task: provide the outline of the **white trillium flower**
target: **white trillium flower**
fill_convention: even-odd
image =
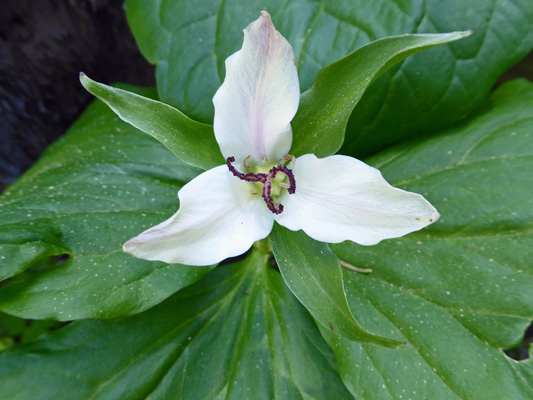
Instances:
[[[341,155],[335,155],[320,159],[311,153],[295,159],[288,155],[292,142],[291,122],[298,108],[300,92],[292,47],[275,28],[268,13],[262,12],[260,18],[245,28],[243,48],[226,59],[226,79],[213,98],[215,108],[214,131],[223,156],[228,160],[226,164],[204,172],[185,185],[179,192],[180,208],[171,218],[149,229],[125,243],[123,250],[139,258],[191,265],[209,265],[245,253],[255,241],[268,237],[275,222],[293,231],[302,230],[310,237],[322,242],[337,243],[348,240],[364,245],[374,245],[384,239],[399,237],[422,228],[437,220],[439,215],[435,208],[420,195],[392,187],[383,178],[379,171],[354,158]]]

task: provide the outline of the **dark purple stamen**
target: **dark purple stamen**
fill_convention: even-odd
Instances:
[[[296,185],[294,175],[292,171],[288,167],[280,165],[274,167],[269,171],[269,175],[271,175],[271,179],[274,179],[278,171],[286,175],[289,180],[290,185],[288,189],[288,193],[290,194],[294,194],[296,189]]]
[[[243,173],[238,171],[232,164],[236,159],[232,156],[227,158],[226,163],[231,173],[239,179],[250,182],[259,182],[263,184],[263,189],[262,196],[270,211],[276,214],[282,214],[284,207],[282,204],[278,204],[274,202],[271,196],[272,182],[275,178],[278,172],[280,172],[286,175],[289,181],[288,194],[294,194],[296,189],[296,185],[293,172],[285,166],[279,165],[272,168],[270,170],[267,174],[261,173],[256,174],[252,173]]]
[[[275,214],[279,214],[283,211],[284,207],[282,204],[278,204],[277,208],[276,205],[273,200],[271,196],[272,181],[269,179],[264,183],[263,188],[262,197],[266,203],[269,210]]]
[[[227,158],[226,163],[231,173],[235,176],[242,180],[250,182],[258,182],[265,183],[267,179],[267,174],[260,173],[256,174],[252,173],[247,173],[247,174],[239,172],[231,163],[235,162],[235,158],[232,156]]]

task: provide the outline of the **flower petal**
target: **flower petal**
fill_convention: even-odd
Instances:
[[[249,25],[244,31],[243,48],[226,59],[226,79],[213,98],[215,108],[214,129],[216,139],[225,158],[234,156],[239,164],[249,155],[257,162],[265,161],[276,162],[289,151],[292,143],[292,131],[290,123],[297,110],[299,101],[299,85],[292,47],[287,41],[275,28],[268,13],[262,12],[260,18]]]
[[[270,233],[273,223],[272,215],[265,205],[261,195],[252,195],[250,189],[254,188],[252,183],[242,181],[231,175],[226,166],[220,166],[203,173],[184,186],[179,192],[180,208],[171,218],[151,228],[125,243],[123,250],[139,258],[191,265],[210,265],[221,261],[226,258],[242,254],[257,240],[263,239]]]
[[[354,158],[338,155],[319,159],[311,153],[298,158],[293,169],[296,182],[296,193],[290,196],[285,191],[279,200],[285,207],[283,212],[275,217],[276,221],[287,228],[295,231],[301,229],[309,236],[320,241],[334,243],[350,240],[363,245],[373,245],[384,239],[399,237],[422,228],[437,220],[439,215],[436,209],[420,195],[392,187],[384,179],[379,171]]]

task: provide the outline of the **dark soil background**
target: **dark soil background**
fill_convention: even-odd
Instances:
[[[121,82],[144,86],[155,86],[154,67],[148,64],[141,55],[127,24],[122,0],[1,0],[0,9],[0,191],[29,168],[47,146],[65,132],[93,98],[79,83],[78,75],[81,70],[95,80],[106,83]],[[509,71],[497,84],[519,77],[533,78],[533,53]],[[533,327],[530,327],[522,344],[507,353],[516,360],[528,357],[528,346],[533,340]]]
[[[122,0],[2,0],[0,7],[0,190],[19,176],[35,161],[47,145],[64,133],[93,98],[79,83],[78,74],[82,70],[94,79],[105,83],[122,82],[145,86],[155,86],[154,69],[141,55],[127,24]]]

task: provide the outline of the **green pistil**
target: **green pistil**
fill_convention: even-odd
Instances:
[[[296,189],[296,184],[294,175],[290,169],[280,164],[271,166],[264,166],[251,168],[245,165],[247,171],[253,170],[254,172],[243,173],[237,170],[232,164],[236,159],[232,156],[227,158],[226,163],[229,170],[234,176],[240,179],[251,183],[257,186],[262,185],[262,196],[269,210],[275,214],[279,214],[283,212],[284,206],[274,201],[273,196],[277,198],[280,194],[282,188],[286,188],[289,194],[294,194]],[[271,168],[266,173],[261,171],[269,167]],[[289,184],[283,182],[288,178]],[[255,194],[259,191],[253,190],[252,193]]]

